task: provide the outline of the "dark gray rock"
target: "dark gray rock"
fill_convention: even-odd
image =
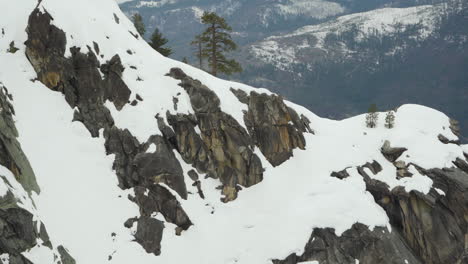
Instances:
[[[245,129],[231,116],[221,111],[219,99],[215,93],[199,81],[187,76],[181,69],[173,68],[168,75],[181,81],[180,85],[188,94],[196,116],[180,115],[175,116],[167,115],[168,123],[173,127],[176,138],[177,149],[187,163],[191,164],[199,171],[215,178],[219,178],[223,185],[222,191],[224,195],[223,201],[228,202],[236,199],[238,190],[237,185],[248,187],[258,183],[263,179],[263,169],[260,159],[253,152],[253,142]],[[195,126],[199,127],[201,135],[196,134]]]
[[[449,119],[450,127],[451,131],[457,136],[460,137],[461,135],[461,130],[459,122],[457,120],[449,118],[451,119]]]
[[[438,137],[439,141],[440,141],[445,144],[454,144],[459,145],[461,144],[460,140],[449,140],[448,138],[441,134],[439,134]]]
[[[160,255],[161,251],[161,243],[164,226],[163,222],[153,218],[147,216],[143,216],[138,219],[137,231],[135,235],[136,241],[145,249],[147,253],[151,253],[155,255]]]
[[[5,210],[0,210],[0,252],[5,252],[14,254],[18,254],[35,246],[38,234],[33,221],[33,215],[29,212],[20,208],[12,208]]]
[[[60,256],[61,263],[64,264],[76,264],[76,262],[74,259],[65,248],[61,245],[57,247],[57,250]]]
[[[53,249],[52,243],[51,242],[47,231],[44,224],[42,223],[41,223],[39,231],[39,236],[43,243],[41,244],[51,249]]]
[[[192,224],[188,216],[183,209],[180,204],[174,196],[165,188],[159,185],[152,185],[147,188],[141,187],[135,187],[135,202],[139,205],[141,214],[144,216],[150,216],[154,213],[160,213],[164,216],[167,221],[176,225],[186,231]]]
[[[394,162],[407,150],[406,148],[398,147],[391,147],[391,145],[389,141],[387,139],[384,143],[384,144],[381,149],[381,152],[387,160],[393,163]]]
[[[282,97],[275,95],[259,94],[255,92],[251,92],[249,96],[248,111],[244,118],[250,134],[254,141],[255,145],[257,145],[269,162],[274,166],[278,166],[287,160],[293,155],[292,152],[295,148],[305,149],[306,143],[303,133],[311,131],[307,120],[299,118],[298,114],[291,108],[287,107],[283,101]]]
[[[331,176],[339,179],[344,179],[350,176],[348,172],[347,172],[345,168],[344,170],[337,172],[333,172],[332,171]]]
[[[156,145],[156,152],[152,153],[138,153],[135,157],[133,163],[136,172],[139,178],[139,182],[145,182],[144,186],[161,183],[165,183],[179,194],[183,199],[187,199],[187,191],[184,179],[183,170],[172,150],[162,136],[155,136],[148,140]]]
[[[210,153],[206,145],[203,141],[200,135],[196,132],[195,128],[198,124],[195,116],[179,114],[175,115],[168,114],[167,119],[169,124],[174,130],[169,132],[166,127],[162,129],[164,136],[169,139],[169,141],[174,143],[175,147],[186,163],[192,164],[198,171],[207,172],[211,163],[213,158]],[[163,125],[159,125],[160,129],[161,129]]]
[[[121,110],[129,100],[131,93],[130,89],[127,86],[122,79],[122,75],[124,70],[119,55],[115,55],[110,61],[105,64],[101,65],[101,70],[104,74],[105,78],[105,84],[107,99],[113,102],[117,110]]]
[[[335,233],[333,229],[328,228],[324,229],[315,229],[313,232],[309,241],[306,245],[303,254],[299,256],[293,254],[289,256],[284,260],[274,260],[273,264],[294,264],[307,261],[317,261],[321,264],[355,264],[357,259],[361,264],[373,264],[377,263],[392,264],[397,264],[405,263],[406,259],[409,263],[422,264],[414,254],[409,250],[400,234],[394,231],[390,232],[385,228],[377,227],[371,232],[368,227],[361,224],[356,224],[351,228],[338,237]]]
[[[0,160],[0,164],[10,170],[18,181],[20,182],[26,191],[30,193],[33,191],[39,194],[40,189],[37,183],[35,175],[29,162],[26,156],[22,150],[20,144],[17,140],[18,134],[13,117],[14,113],[14,109],[10,102],[12,98],[7,89],[0,82]]]
[[[126,129],[122,130],[114,126],[114,127],[104,130],[105,144],[106,151],[108,155],[115,154],[115,159],[113,164],[113,168],[116,172],[119,182],[119,187],[126,189],[137,185],[140,179],[136,173],[133,165],[133,161],[136,155],[142,151],[142,147],[136,138]]]
[[[466,161],[459,158],[457,158],[454,162],[453,161],[454,165],[463,171],[468,174],[468,163]]]
[[[9,264],[33,264],[33,263],[22,255],[20,254],[10,254],[9,259]],[[2,263],[1,259],[0,262],[1,263]]]
[[[194,182],[199,180],[199,176],[197,172],[194,170],[190,170],[188,173],[189,176]]]

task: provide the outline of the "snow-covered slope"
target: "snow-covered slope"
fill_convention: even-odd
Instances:
[[[414,33],[414,38],[423,39],[427,37],[433,30],[435,21],[434,15],[441,6],[434,6],[426,5],[406,8],[384,8],[362,13],[358,13],[342,16],[325,23],[303,27],[289,34],[269,37],[261,42],[251,45],[250,50],[255,57],[266,63],[272,64],[283,70],[290,69],[292,65],[312,61],[304,54],[312,54],[318,51],[329,52],[329,48],[326,42],[326,38],[332,34],[339,34],[356,28],[357,34],[354,39],[357,44],[363,37],[378,33],[384,36],[403,29],[407,26],[421,23],[421,29]],[[360,51],[352,48],[343,43],[341,52],[345,54],[352,54]]]
[[[243,112],[253,111],[252,100],[258,92],[276,97],[265,89],[257,89],[238,83],[224,81],[185,64],[164,57],[154,51],[139,37],[134,37],[136,30],[113,0],[44,0],[39,4],[34,0],[26,0],[13,4],[1,1],[2,18],[0,22],[0,80],[13,96],[16,124],[20,133],[19,140],[35,172],[41,192],[32,194],[36,215],[47,227],[51,241],[56,245],[63,244],[78,263],[123,263],[194,263],[217,264],[224,263],[265,264],[294,254],[301,255],[314,228],[333,228],[336,235],[341,235],[358,222],[370,228],[384,227],[384,233],[392,232],[390,218],[367,189],[364,177],[358,173],[357,167],[376,160],[383,168],[370,178],[388,184],[389,191],[398,186],[424,194],[434,191],[433,180],[417,168],[421,167],[426,169],[452,167],[456,159],[465,159],[462,148],[455,144],[444,144],[437,137],[442,135],[449,140],[456,140],[448,117],[438,111],[418,105],[403,105],[396,113],[396,128],[386,129],[382,113],[376,129],[366,128],[364,115],[341,121],[320,118],[304,108],[286,101],[289,123],[282,125],[289,128],[280,135],[287,138],[296,125],[289,116],[296,112],[304,120],[309,120],[312,131],[302,133],[307,146],[293,149],[293,156],[275,167],[258,141],[247,145],[257,155],[264,169],[262,181],[248,188],[239,186],[238,198],[224,204],[218,186],[230,187],[219,178],[201,173],[198,184],[204,193],[203,198],[188,173],[193,168],[182,156],[183,149],[171,149],[182,168],[187,191],[186,199],[168,182],[154,182],[154,186],[167,190],[175,197],[193,224],[184,231],[159,213],[149,215],[165,224],[159,256],[147,254],[141,245],[133,241],[140,223],[125,227],[124,223],[128,218],[139,217],[145,209],[127,198],[136,194],[139,187],[147,188],[144,197],[148,197],[150,187],[136,186],[120,189],[115,162],[117,153],[109,155],[107,128],[100,129],[100,137],[92,138],[89,132],[76,116],[87,114],[82,107],[71,108],[62,93],[50,89],[60,90],[61,76],[37,74],[34,67],[38,61],[25,55],[25,43],[35,26],[28,25],[28,18],[37,6],[39,12],[32,15],[39,17],[47,12],[53,18],[52,24],[65,32],[66,44],[64,59],[75,59],[76,53],[70,49],[78,46],[84,53],[94,54],[101,67],[102,78],[106,79],[104,67],[117,53],[125,69],[121,78],[130,90],[129,104],[120,107],[108,100],[103,104],[109,110],[117,128],[128,131],[141,145],[150,144],[154,135],[165,135],[154,116],[170,124],[167,113],[200,116],[191,90],[180,86],[181,81],[167,75],[175,66],[203,84],[218,97],[221,112],[232,117],[231,122],[254,138]],[[407,164],[411,177],[397,177],[397,168],[381,154],[381,147],[387,139],[392,145],[409,149],[398,160]],[[23,254],[35,263],[57,263],[50,252],[34,249]],[[230,88],[243,91],[250,96],[250,104],[241,101]],[[209,145],[206,133],[200,122],[195,122],[195,131]],[[345,180],[331,177],[332,173],[346,168],[349,175]],[[16,53],[6,52],[12,42],[19,49]],[[160,151],[154,145],[145,151],[150,154]],[[0,195],[6,187],[1,182]],[[222,145],[227,150],[232,146]],[[75,70],[81,70],[76,63]]]

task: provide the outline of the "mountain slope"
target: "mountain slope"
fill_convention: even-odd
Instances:
[[[169,40],[169,44],[174,51],[174,56],[180,59],[184,57],[194,58],[190,47],[190,43],[196,35],[202,32],[203,28],[200,19],[204,11],[213,11],[226,18],[228,22],[234,29],[234,36],[237,43],[242,44],[258,40],[270,35],[274,32],[289,30],[308,23],[329,18],[345,12],[345,6],[331,1],[317,0],[307,0],[267,1],[269,0],[241,1],[225,0],[219,1],[203,0],[201,1],[132,1],[121,4],[122,8],[128,16],[136,12],[141,14],[147,27],[147,37],[149,37],[157,27]]]
[[[359,43],[360,39],[364,39],[375,32],[385,35],[391,35],[392,33],[408,26],[415,25],[421,23],[421,29],[414,33],[415,37],[423,39],[429,35],[434,29],[435,19],[434,14],[442,7],[438,6],[419,6],[407,8],[386,8],[360,13],[343,16],[329,22],[317,25],[303,27],[287,35],[275,36],[269,37],[264,41],[251,45],[250,49],[252,54],[265,63],[274,65],[276,67],[283,70],[292,69],[294,64],[305,64],[312,70],[316,60],[320,60],[320,53],[329,54],[335,52],[342,52],[344,57],[353,55],[360,52],[359,47],[355,48],[346,45],[345,43],[337,48],[340,50],[334,50],[335,46],[330,46],[329,39],[334,34],[340,34],[356,28],[357,33],[353,40]],[[403,49],[405,46],[395,46],[389,48],[394,50]],[[314,56],[303,56],[306,54],[317,54]],[[304,44],[291,45],[291,43],[302,43]]]
[[[131,23],[112,0],[95,1],[29,0],[14,6],[15,12],[6,13],[0,25],[5,30],[0,39],[0,80],[11,94],[21,146],[30,162],[40,187],[31,194],[38,216],[48,229],[51,242],[65,246],[77,263],[155,263],[296,263],[315,260],[326,263],[377,263],[405,263],[454,263],[462,260],[464,252],[467,179],[466,146],[458,145],[455,123],[441,112],[418,105],[404,105],[396,112],[396,128],[383,128],[384,114],[380,114],[379,128],[366,129],[363,115],[340,121],[325,119],[266,90],[219,79],[185,64],[166,58],[155,52],[142,40]],[[35,250],[7,251],[0,242],[0,254],[22,254],[34,263],[58,263],[59,259],[51,260],[54,251],[33,244]],[[349,250],[324,254],[324,250],[345,246]],[[433,223],[439,229],[431,230],[426,221]],[[0,10],[6,10],[7,3],[0,2]],[[352,244],[353,240],[370,242]],[[321,241],[330,245],[324,249]],[[440,225],[445,220],[451,225]],[[14,53],[9,44],[17,48]]]
[[[267,86],[276,91],[320,114],[336,118],[343,118],[366,110],[371,103],[377,103],[378,107],[390,109],[405,103],[413,103],[424,104],[446,112],[461,122],[462,131],[466,130],[468,122],[466,118],[466,73],[468,59],[466,52],[466,18],[467,2],[462,0],[457,8],[458,2],[450,2],[445,5],[412,7],[408,8],[388,8],[344,16],[323,24],[304,27],[290,34],[272,37],[243,49],[241,59],[246,66],[244,72],[237,78],[256,86]]]

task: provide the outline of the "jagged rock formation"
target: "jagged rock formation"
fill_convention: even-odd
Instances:
[[[169,124],[173,127],[176,135],[177,148],[187,162],[192,164],[203,173],[208,172],[209,176],[220,179],[223,184],[223,193],[225,197],[224,202],[232,201],[237,197],[238,185],[248,187],[260,182],[263,177],[263,168],[260,159],[253,152],[253,143],[247,131],[231,116],[221,111],[219,99],[215,93],[198,81],[188,76],[180,69],[171,69],[170,76],[181,81],[180,86],[184,88],[190,97],[191,104],[195,112],[195,116],[180,115],[176,116],[168,115]],[[200,127],[201,135],[196,134],[194,128],[196,124]]]
[[[36,8],[29,18],[28,35],[26,54],[38,75],[39,80],[50,89],[63,93],[70,107],[79,109],[74,113],[73,121],[82,122],[94,138],[99,136],[99,130],[104,129],[105,145],[107,153],[115,155],[114,168],[119,180],[119,186],[124,189],[135,187],[150,188],[159,183],[164,183],[178,192],[181,197],[186,198],[187,193],[182,170],[179,163],[172,152],[172,148],[165,139],[160,136],[155,136],[149,139],[147,143],[141,144],[127,129],[120,129],[114,125],[114,121],[109,111],[103,103],[107,100],[112,101],[117,109],[122,109],[128,102],[131,93],[122,79],[123,66],[118,55],[114,56],[107,64],[100,65],[96,57],[97,47],[94,52],[89,46],[87,54],[82,53],[79,48],[71,48],[71,58],[65,58],[66,37],[63,31],[51,24],[52,17],[47,13],[43,13]],[[181,222],[180,217],[185,214],[174,196],[158,189],[158,192],[151,192],[155,199],[163,203],[153,212],[159,212],[185,230],[191,225],[190,221],[187,216]],[[149,253],[160,254],[160,240],[155,241],[147,235],[156,230],[162,235],[163,224],[148,219],[148,212],[142,207],[142,216],[137,221],[139,225],[136,235],[136,239]],[[156,145],[157,153],[145,153],[151,143]],[[140,201],[136,199],[137,205],[144,206]],[[100,72],[105,76],[101,78]]]
[[[300,263],[304,261],[315,260],[327,264],[335,263],[346,264],[355,264],[357,259],[361,263],[369,264],[372,263],[406,263],[423,264],[411,251],[405,244],[404,240],[398,232],[390,232],[385,228],[378,227],[371,231],[368,227],[361,224],[355,224],[352,228],[348,230],[340,236],[336,235],[333,229],[315,229],[310,239],[305,247],[305,252],[300,257],[294,254],[283,260],[274,260],[273,264],[293,264]]]
[[[347,231],[339,238],[330,229],[315,229],[305,249],[305,253],[301,256],[293,255],[282,261],[275,261],[279,264],[295,264],[301,261],[317,260],[321,263],[355,263],[355,259],[359,259],[360,263],[404,263],[404,259],[411,263],[455,263],[459,264],[468,263],[468,253],[466,246],[468,225],[466,221],[468,185],[468,169],[466,161],[457,158],[454,168],[434,169],[425,169],[413,164],[420,173],[429,177],[434,183],[430,193],[424,194],[416,191],[406,192],[404,188],[398,186],[391,191],[387,184],[378,180],[378,173],[382,171],[382,166],[376,161],[356,168],[366,183],[366,188],[373,196],[375,200],[387,213],[390,219],[392,230],[391,234],[379,228],[371,232],[365,227],[358,225]],[[394,161],[403,153],[402,149],[391,149],[388,140],[382,149],[382,154]],[[344,170],[333,175],[339,178],[346,178],[347,172]],[[364,168],[368,170],[377,177],[371,177]],[[400,155],[393,155],[396,151]]]
[[[28,192],[39,192],[40,190],[33,171],[29,162],[16,139],[18,136],[18,132],[16,128],[12,117],[14,114],[14,109],[8,99],[12,99],[11,95],[8,92],[7,88],[0,83],[0,165],[1,165],[9,169]]]
[[[12,98],[7,89],[0,82],[0,166],[7,168],[11,173],[13,177],[8,177],[2,173],[0,175],[0,189],[6,188],[5,193],[0,193],[0,255],[6,254],[8,258],[6,263],[13,264],[28,264],[33,263],[21,254],[39,245],[47,247],[52,250],[53,246],[50,240],[45,227],[43,223],[38,222],[39,220],[34,217],[33,212],[27,210],[34,210],[34,208],[28,208],[27,200],[32,199],[28,196],[33,192],[39,193],[39,188],[33,171],[26,156],[23,152],[17,139],[18,133],[13,119],[14,109],[10,101]],[[60,258],[63,264],[74,264],[73,258],[68,254],[66,258],[60,252]],[[23,188],[26,193],[21,193],[22,190],[16,188]],[[66,251],[63,246],[59,246],[65,253]],[[0,263],[4,263],[1,258]]]
[[[305,149],[306,142],[302,134],[307,132],[313,133],[309,125],[310,121],[304,116],[300,117],[293,109],[286,106],[283,101],[282,97],[275,95],[259,94],[252,91],[249,96],[241,90],[237,90],[231,89],[241,102],[248,105],[248,111],[244,117],[245,122],[250,134],[264,155],[273,166],[278,166],[284,162],[292,156],[292,150],[296,148]]]

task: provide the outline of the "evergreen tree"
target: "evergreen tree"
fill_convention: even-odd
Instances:
[[[195,49],[195,55],[198,60],[199,64],[199,69],[203,69],[203,59],[208,55],[204,53],[203,46],[202,36],[201,35],[197,35],[193,41],[191,43],[192,47],[193,45]]]
[[[143,24],[143,19],[141,15],[137,13],[136,13],[132,16],[132,20],[133,22],[135,27],[140,35],[140,36],[144,37],[145,33],[146,33],[146,29],[144,23]]]
[[[170,55],[173,53],[171,48],[165,47],[163,46],[165,45],[169,42],[168,41],[157,28],[156,28],[153,34],[152,35],[149,43],[151,47],[157,51],[164,56],[168,57]]]
[[[209,66],[212,74],[216,76],[219,73],[223,73],[229,75],[236,72],[241,72],[242,69],[239,63],[233,59],[228,59],[225,57],[225,53],[235,50],[237,46],[231,37],[230,33],[232,29],[223,18],[212,12],[205,12],[202,17],[202,23],[208,26],[206,29],[200,36],[200,41],[202,44],[202,52],[200,53],[201,57],[206,56],[208,59]]]
[[[378,116],[377,108],[376,104],[372,104],[369,108],[366,117],[366,126],[370,128],[374,128],[377,126]]]
[[[186,64],[189,64],[187,57],[183,57],[182,62]]]
[[[385,127],[390,129],[394,127],[395,122],[395,118],[394,111],[391,110],[387,112],[385,120]]]

